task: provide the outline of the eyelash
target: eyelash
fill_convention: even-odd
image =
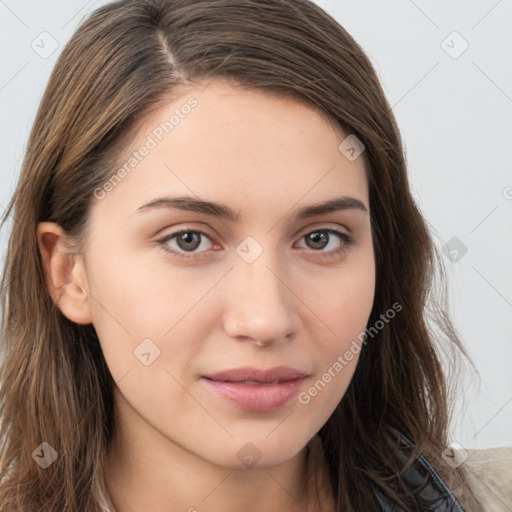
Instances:
[[[196,252],[187,253],[181,252],[174,249],[171,249],[165,244],[177,236],[184,233],[193,233],[202,235],[211,240],[211,238],[208,234],[201,230],[195,229],[184,229],[168,235],[163,238],[156,241],[157,244],[167,253],[173,254],[175,256],[186,259],[195,257]],[[327,258],[336,256],[345,250],[348,246],[354,242],[353,237],[339,230],[331,228],[317,228],[303,235],[301,239],[310,234],[320,232],[325,232],[336,235],[343,241],[338,248],[327,252],[321,256]],[[325,251],[319,250],[320,251],[311,250],[315,252],[321,253]]]

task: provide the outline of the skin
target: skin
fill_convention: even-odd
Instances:
[[[322,479],[321,462],[306,464],[306,449],[344,395],[357,364],[358,353],[305,405],[295,398],[273,412],[244,411],[206,388],[199,376],[241,366],[265,369],[283,364],[308,372],[300,392],[305,392],[344,354],[368,323],[375,291],[375,265],[369,213],[356,209],[341,210],[297,221],[294,215],[299,208],[341,196],[351,196],[362,201],[369,212],[368,189],[362,157],[350,162],[337,147],[346,136],[321,112],[296,101],[215,81],[208,86],[184,89],[182,94],[145,119],[127,154],[142,146],[148,134],[193,95],[199,104],[117,185],[91,207],[88,237],[79,255],[72,257],[66,249],[64,233],[56,223],[40,223],[38,234],[49,290],[62,312],[75,323],[93,323],[115,382],[116,432],[106,465],[106,484],[117,511],[280,511],[313,510],[314,489],[302,480],[316,470]],[[224,203],[242,215],[237,222],[199,213],[160,208],[137,213],[138,208],[160,197],[181,194]],[[157,241],[182,229],[206,231],[195,250],[175,239]],[[161,354],[147,367],[133,353],[144,339],[151,339]],[[264,251],[250,264],[237,253],[236,248],[250,235]],[[327,229],[337,229],[354,237],[350,244],[329,233],[323,246],[306,235]],[[260,460],[249,468],[236,454],[249,442]],[[190,258],[180,258],[163,250],[164,246],[188,254]],[[321,486],[321,499],[330,504],[330,489]]]

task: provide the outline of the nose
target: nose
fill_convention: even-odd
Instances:
[[[298,298],[293,293],[293,287],[287,282],[291,280],[289,272],[284,272],[275,259],[266,255],[271,251],[265,251],[254,262],[248,263],[237,256],[234,262],[234,267],[229,274],[226,286],[228,290],[223,318],[224,330],[231,337],[238,340],[251,342],[261,347],[277,343],[283,343],[290,339],[297,331],[299,326],[299,319],[297,309]]]

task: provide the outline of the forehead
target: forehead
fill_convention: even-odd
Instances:
[[[129,146],[113,171],[124,168],[123,178],[108,195],[109,202],[122,198],[122,203],[133,209],[165,192],[213,198],[233,204],[234,208],[251,205],[262,207],[288,205],[304,199],[308,204],[327,195],[356,195],[367,202],[366,175],[362,156],[353,161],[348,160],[338,146],[346,136],[323,111],[296,99],[259,90],[243,88],[224,81],[216,81],[203,86],[182,88],[177,96],[161,105],[140,123]]]

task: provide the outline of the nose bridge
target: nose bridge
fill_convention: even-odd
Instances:
[[[285,284],[286,280],[279,257],[275,249],[264,247],[253,239],[244,241],[238,246],[228,284],[229,290],[225,313],[226,329],[232,336],[242,336],[267,343],[286,337],[294,331],[295,325],[294,297]]]

